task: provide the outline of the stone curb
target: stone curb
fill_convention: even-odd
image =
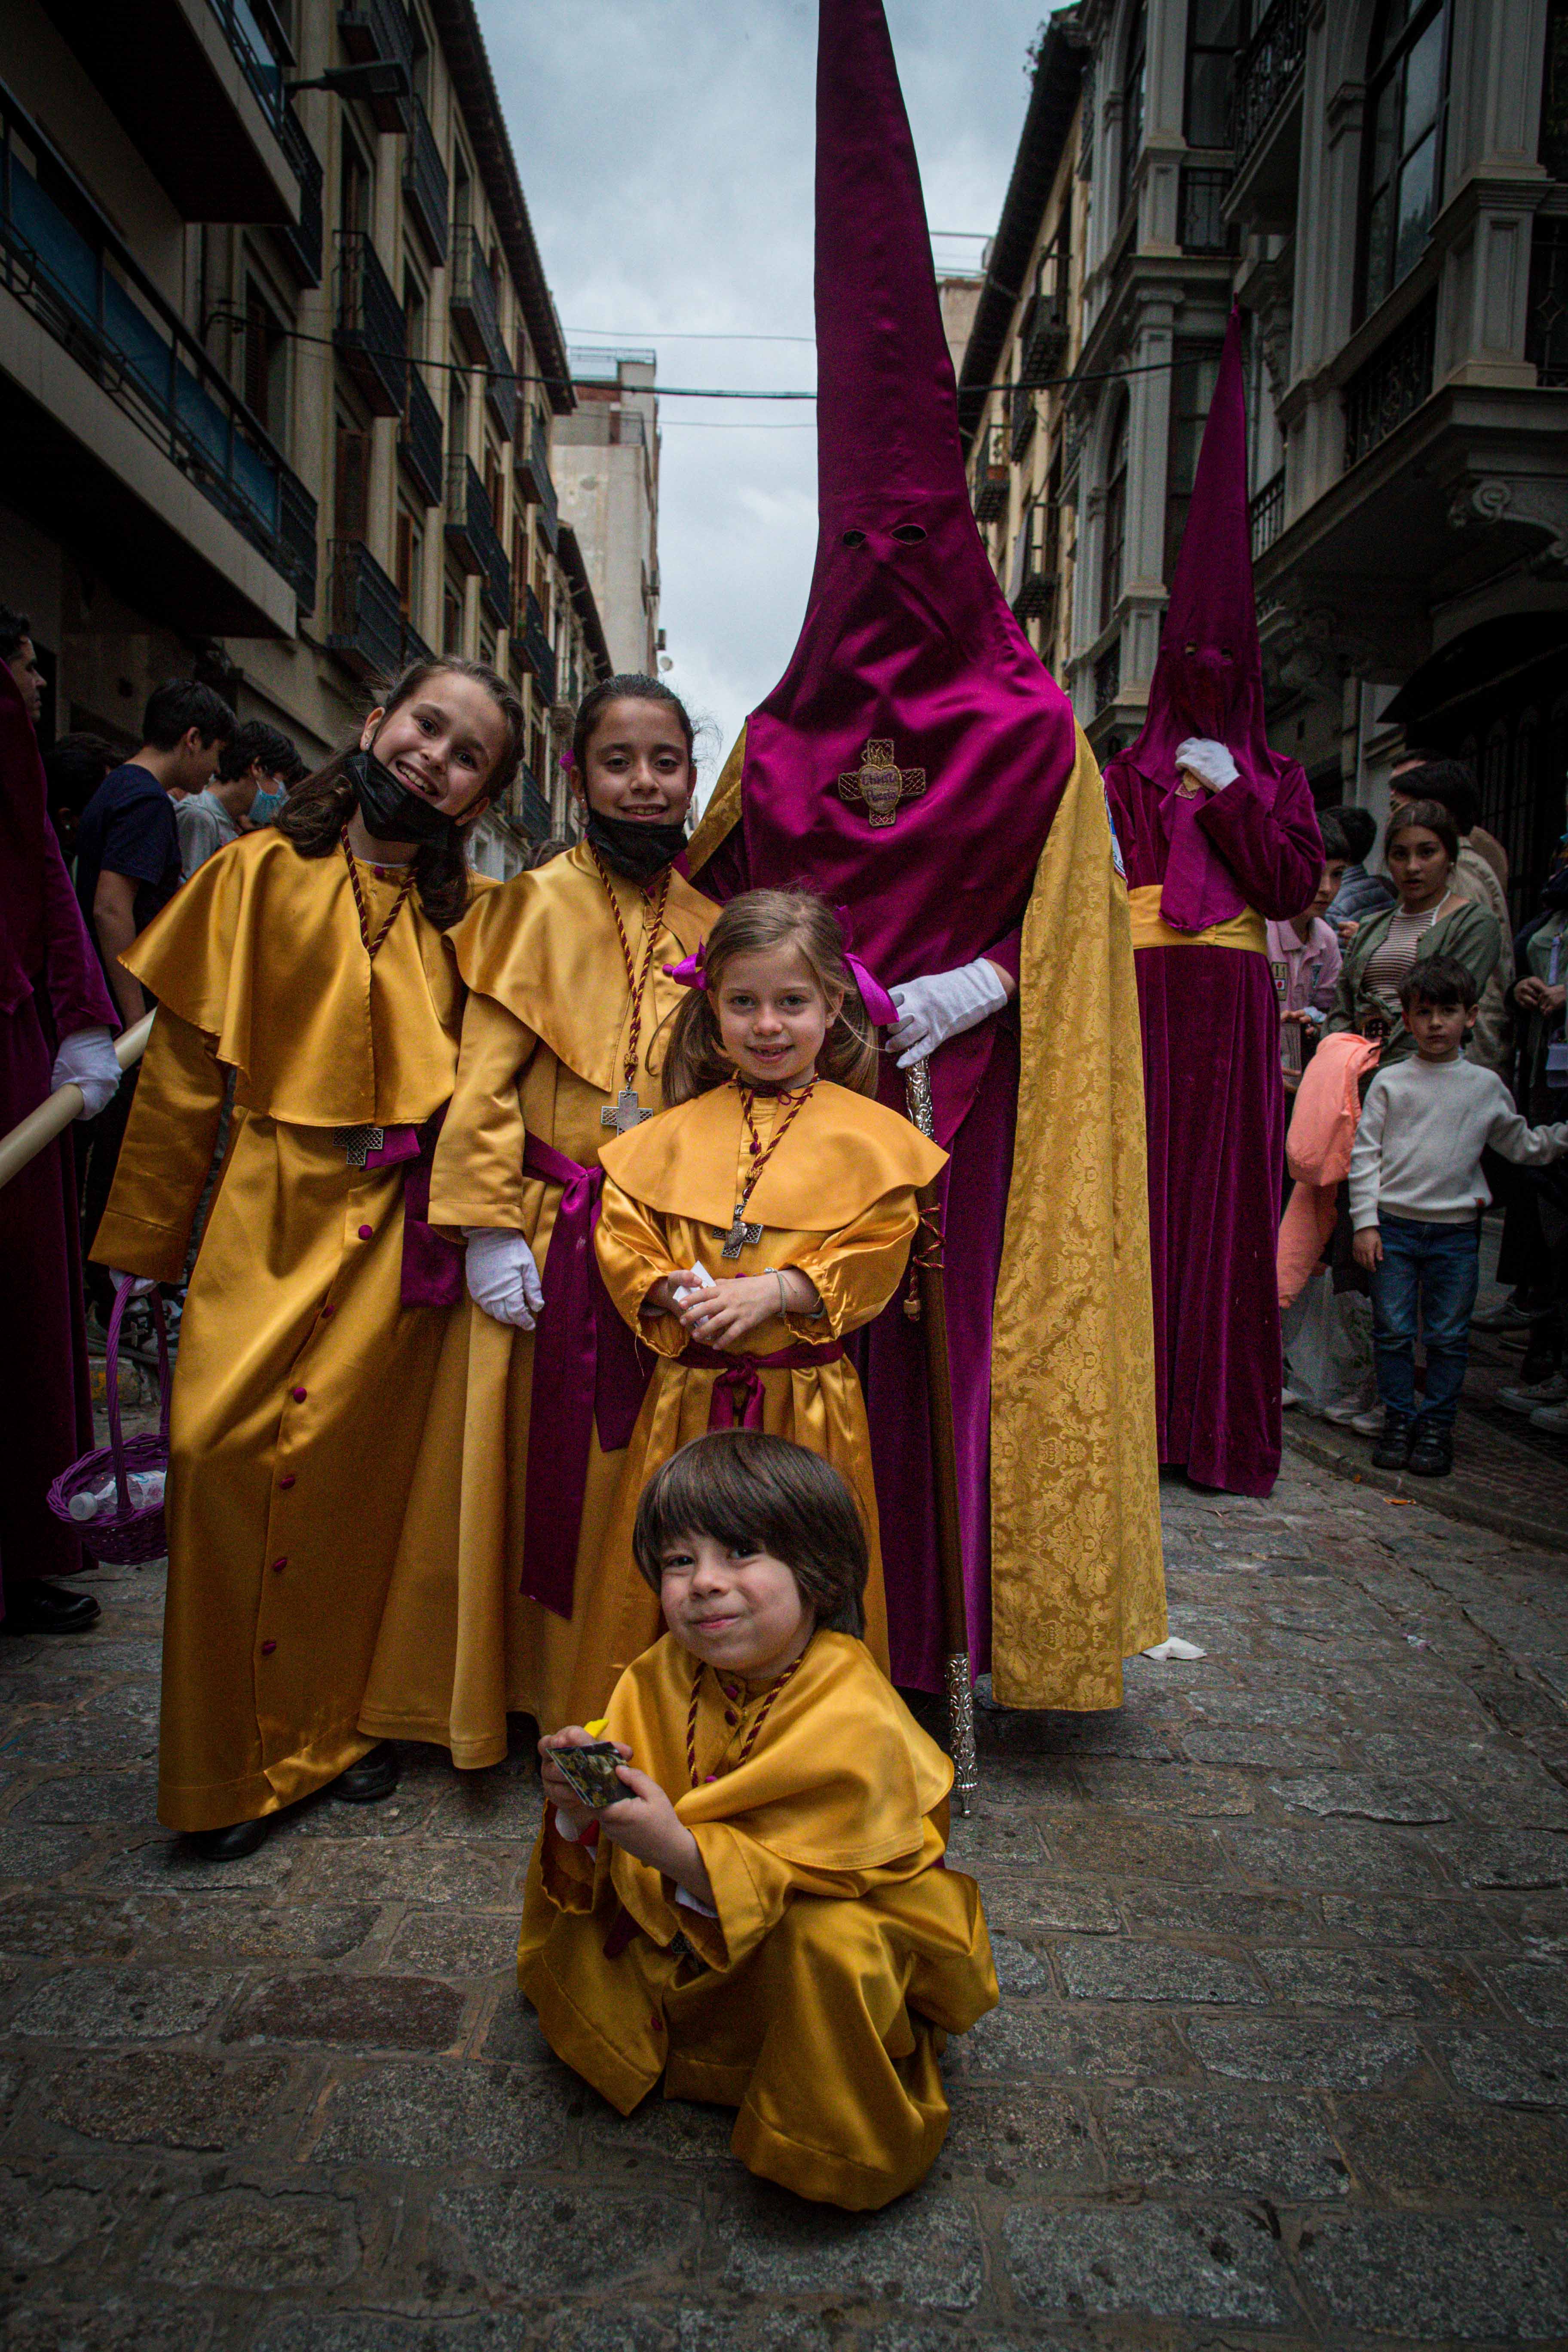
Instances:
[[[1568,1554],[1568,1518],[1559,1521],[1499,1507],[1471,1494],[1461,1478],[1407,1480],[1405,1474],[1381,1471],[1372,1466],[1367,1456],[1342,1450],[1314,1427],[1302,1427],[1293,1413],[1286,1416],[1282,1431],[1283,1442],[1289,1450],[1358,1484],[1424,1506],[1452,1519],[1501,1533],[1527,1545]]]

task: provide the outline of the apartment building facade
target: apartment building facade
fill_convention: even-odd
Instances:
[[[1390,760],[1411,744],[1467,759],[1481,784],[1485,822],[1509,846],[1522,915],[1564,824],[1568,714],[1568,0],[1084,0],[1043,28],[1027,121],[960,380],[976,510],[1001,577],[1103,758],[1141,725],[1229,304],[1240,301],[1247,337],[1253,536],[1271,740],[1306,764],[1321,803],[1352,798],[1383,814]],[[1054,325],[1066,386],[1030,389],[1044,262],[1057,236],[1068,241],[1067,320]],[[1080,73],[1076,118],[1062,133],[1072,69]]]
[[[575,348],[570,352],[574,405],[557,424],[553,446],[563,514],[572,522],[600,594],[601,617],[616,670],[654,674],[665,641],[659,620],[660,595],[658,532],[660,441],[656,381],[658,354],[652,350],[614,352]]]
[[[564,687],[604,667],[603,633],[580,549],[563,540],[551,466],[551,433],[574,403],[563,343],[471,0],[151,0],[131,12],[94,0],[14,0],[0,76],[0,598],[30,610],[52,674],[52,727],[89,729],[132,746],[145,693],[161,677],[196,669],[248,716],[281,725],[313,761],[346,740],[381,681],[430,649],[489,660],[517,686],[528,713],[527,763],[506,803],[485,818],[478,861],[505,874],[562,823]]]

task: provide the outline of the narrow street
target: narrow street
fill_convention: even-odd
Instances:
[[[624,2123],[549,2057],[511,1986],[519,1865],[538,1810],[529,1758],[468,1780],[415,1748],[392,1806],[308,1808],[251,1861],[221,1868],[183,1861],[153,1822],[160,1575],[105,1574],[101,1627],[77,1642],[0,1643],[0,1990],[8,2352],[695,2352],[773,2345],[887,2352],[1028,2346],[1543,2342],[1568,2335],[1568,1580],[1562,1561],[1349,1485],[1292,1457],[1269,1506],[1165,1491],[1174,1626],[1209,1649],[1199,1664],[1135,1664],[1120,1715],[988,1718],[982,1809],[954,1832],[953,1856],[982,1880],[1006,1998],[951,2059],[954,2129],[927,2188],[878,2219],[811,2210],[745,2180],[716,2111],[659,2106]]]

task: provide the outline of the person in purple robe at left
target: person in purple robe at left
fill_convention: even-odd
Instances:
[[[1201,1486],[1260,1497],[1270,1493],[1280,1464],[1282,1371],[1276,1266],[1284,1126],[1279,1005],[1267,952],[1267,921],[1296,917],[1312,901],[1323,867],[1323,848],[1305,771],[1268,746],[1250,547],[1239,313],[1231,313],[1142,732],[1104,773],[1129,884],[1144,1058],[1160,1458]]]
[[[83,1305],[74,1155],[68,1133],[47,1145],[0,1193],[0,1289],[9,1318],[9,1344],[0,1358],[0,1568],[4,1580],[5,1631],[15,1633],[79,1632],[98,1620],[100,1605],[90,1594],[68,1591],[55,1580],[80,1573],[85,1564],[81,1541],[48,1510],[47,1490],[55,1476],[94,1444]],[[83,1090],[85,1118],[103,1109],[121,1079],[110,1038],[118,1022],[47,810],[46,782],[26,687],[26,632],[16,647],[0,635],[0,1134],[7,1133],[60,1086],[72,1081]],[[20,617],[0,614],[0,631]]]

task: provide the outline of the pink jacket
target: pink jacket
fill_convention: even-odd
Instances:
[[[1295,1182],[1279,1230],[1277,1267],[1280,1307],[1292,1304],[1319,1263],[1334,1229],[1338,1185],[1347,1173],[1361,1110],[1360,1078],[1379,1059],[1379,1045],[1352,1030],[1322,1039],[1303,1076],[1295,1097],[1287,1145],[1288,1166]]]

